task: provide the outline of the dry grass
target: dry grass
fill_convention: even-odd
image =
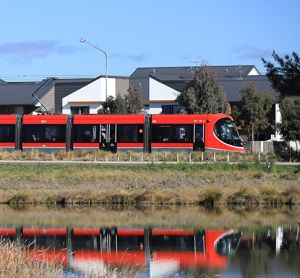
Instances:
[[[234,165],[224,164],[191,165],[187,164],[165,165],[76,165],[45,165],[41,164],[33,165],[22,164],[10,165],[1,165],[0,166],[0,202],[12,204],[35,203],[60,204],[120,204],[124,205],[159,204],[198,204],[202,202],[209,202],[226,204],[231,203],[261,203],[273,204],[276,199],[276,204],[300,204],[300,174],[298,167],[273,166],[274,170],[270,171],[264,164],[257,165],[253,164],[238,164]]]
[[[0,244],[0,277],[11,278],[19,277],[30,278],[35,277],[48,278],[64,277],[65,274],[63,266],[59,262],[55,262],[55,257],[51,258],[47,255],[47,250],[40,249],[30,250],[28,247],[20,246],[12,242],[6,242],[2,241]],[[87,267],[82,269],[78,273],[76,268],[73,269],[70,277],[81,277],[85,278],[92,277],[106,278],[111,277],[140,277],[144,269],[138,266],[126,266],[119,268],[108,266],[100,272],[99,272],[92,268]],[[71,275],[74,274],[78,274],[78,276]]]
[[[26,256],[26,248],[18,246],[13,243],[8,243],[0,242],[0,277],[12,278],[19,277],[29,278],[34,277],[63,277],[63,272],[62,267],[49,262],[45,262],[37,261],[33,259]]]
[[[228,162],[228,158],[230,162],[254,162],[258,160],[258,155],[250,153],[246,154],[222,152],[215,153],[207,152],[195,152],[191,153],[187,152],[154,152],[150,154],[141,152],[133,152],[133,151],[113,153],[95,150],[89,151],[79,151],[77,150],[69,152],[62,151],[56,152],[46,152],[35,150],[22,152],[20,151],[7,152],[9,151],[0,150],[0,160],[9,160],[26,161],[30,160],[39,161],[109,161],[127,161],[164,162],[215,162],[213,161],[222,162]],[[270,154],[261,154],[260,158],[262,162],[267,161],[274,161],[276,157]]]

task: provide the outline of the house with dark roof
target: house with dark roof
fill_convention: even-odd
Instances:
[[[151,83],[151,78],[161,82],[179,92],[181,92],[185,86],[186,83],[194,78],[195,74],[201,67],[148,67],[146,68],[138,68],[133,72],[129,78],[131,84],[135,85],[139,87],[143,95],[145,102],[150,101],[154,101],[153,97],[154,97],[153,93],[150,89],[152,84]],[[261,75],[257,68],[253,65],[234,65],[232,66],[209,66],[216,74],[219,79],[241,79],[245,77]]]
[[[25,114],[30,113],[35,110],[36,100],[32,97],[32,93],[37,90],[40,85],[40,82],[6,82],[1,79],[0,86],[0,114]]]
[[[43,112],[47,112],[55,114],[85,114],[96,113],[106,99],[106,76],[101,76],[94,78],[59,79],[57,78],[48,78],[39,82],[6,82],[0,79],[0,114],[27,114]],[[127,91],[129,87],[129,78],[120,76],[108,76],[108,96],[116,97],[118,95],[123,96]]]
[[[0,86],[0,114],[30,114],[37,110],[37,111],[42,112],[46,110],[49,112],[58,114],[62,113],[62,98],[86,85],[93,80],[92,78],[80,79],[63,79],[49,78],[38,82],[6,82],[1,79]]]
[[[150,114],[156,114],[160,113],[167,114],[179,113],[179,105],[176,101],[177,96],[183,91],[187,83],[194,78],[195,74],[200,67],[154,67],[152,68],[137,68],[130,77],[130,84],[139,87],[143,96],[145,104],[145,111]],[[241,90],[251,83],[256,87],[258,91],[268,92],[277,99],[279,99],[279,94],[272,87],[270,82],[266,76],[260,74],[260,73],[254,65],[236,65],[231,66],[207,66],[214,71],[226,95],[227,99],[231,106],[239,103],[242,99]],[[280,122],[280,114],[278,104],[274,108],[274,118],[276,122]],[[263,134],[259,137],[266,139],[270,138],[275,139],[277,138],[276,134]]]

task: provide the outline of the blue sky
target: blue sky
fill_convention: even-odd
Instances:
[[[260,57],[270,58],[273,49],[280,54],[290,53],[293,51],[300,52],[299,16],[300,0],[254,0],[250,1],[230,0],[154,0],[150,1],[136,0],[113,0],[109,1],[95,0],[42,0],[8,0],[1,3],[0,32],[0,78],[6,80],[39,80],[46,76],[87,76],[92,77],[105,73],[105,56],[88,45],[78,42],[83,37],[108,53],[108,74],[113,75],[130,75],[137,67],[168,66],[192,66],[196,64],[206,63],[212,65],[255,64],[260,71],[265,72]]]

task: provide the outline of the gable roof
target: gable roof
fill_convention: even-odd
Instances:
[[[218,80],[225,93],[229,102],[238,102],[242,100],[241,90],[248,85],[253,84],[257,90],[257,91],[262,92],[268,92],[278,100],[280,96],[280,93],[274,90],[270,81],[266,75],[259,75],[255,76],[248,76],[241,79],[239,78],[222,78]],[[167,81],[159,81],[177,91],[182,92],[187,84],[188,80],[184,81],[180,80],[173,80]]]
[[[138,68],[131,74],[130,79],[148,78],[149,74],[150,75],[154,76],[162,80],[166,80],[170,79],[175,80],[189,80],[193,78],[196,71],[202,67],[197,67],[154,67]],[[219,78],[225,77],[229,78],[240,77],[248,76],[253,69],[259,74],[260,74],[256,67],[253,65],[233,65],[229,66],[206,66],[211,69],[216,73]]]
[[[273,89],[270,81],[265,75],[261,75],[257,68],[253,65],[234,65],[230,66],[207,66],[216,73],[219,83],[223,88],[229,102],[238,102],[242,100],[241,90],[248,85],[253,84],[257,90],[267,92],[274,96],[278,101],[280,94]],[[137,68],[130,77],[131,83],[137,83],[141,88],[145,100],[149,100],[149,86],[148,79],[152,78],[177,91],[182,92],[188,82],[194,78],[196,71],[202,67],[148,67],[146,68]]]
[[[240,79],[223,79],[219,80],[220,84],[223,88],[229,102],[240,102],[242,98],[241,91],[243,89],[248,85],[253,84],[258,92],[266,92],[270,94],[275,97],[276,100],[279,100],[280,96],[280,94],[278,91],[274,90],[270,81],[265,75],[261,75],[259,76],[250,76]]]
[[[85,86],[85,84],[95,79],[92,78],[67,79],[48,78],[38,82],[0,82],[0,105],[35,105],[38,101],[32,97],[33,92],[41,100],[49,91],[52,87],[57,85],[62,86],[66,84],[71,85],[75,85],[83,83]]]
[[[32,96],[32,94],[40,85],[40,83],[32,82],[3,82],[5,83],[0,83],[0,105],[34,105],[35,101]]]
[[[279,92],[274,90],[271,83],[268,78],[264,75],[260,75],[256,76],[249,76],[241,78],[220,78],[219,81],[220,86],[223,88],[229,102],[240,102],[242,98],[241,91],[244,88],[248,85],[253,84],[259,92],[266,92],[270,94],[276,98],[276,100],[279,100],[280,94]],[[189,80],[174,80],[170,79],[166,80],[160,80],[156,77],[150,76],[150,77],[172,88],[177,91],[182,92],[186,85]]]

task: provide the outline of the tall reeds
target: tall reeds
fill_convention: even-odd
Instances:
[[[37,277],[41,277],[45,278],[47,277],[52,278],[59,277],[63,277],[63,271],[62,266],[53,264],[53,263],[45,261],[45,262],[38,261],[26,256],[26,247],[19,246],[14,243],[1,241],[0,244],[0,277],[11,278],[19,277],[26,278]]]

